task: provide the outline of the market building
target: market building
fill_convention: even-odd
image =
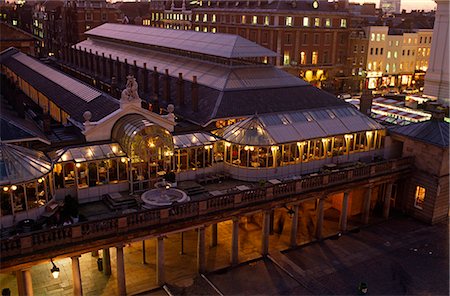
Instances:
[[[142,242],[145,262],[145,240],[156,241],[155,285],[162,286],[167,280],[164,252],[165,244],[172,234],[195,231],[198,239],[195,269],[199,274],[210,268],[206,260],[206,235],[211,238],[211,248],[217,248],[218,232],[231,225],[231,236],[225,247],[231,266],[240,262],[239,223],[258,224],[262,234],[258,241],[262,257],[269,253],[269,238],[275,219],[290,215],[289,236],[285,248],[298,246],[300,226],[306,228],[308,240],[316,240],[389,217],[390,210],[401,201],[403,180],[409,176],[412,159],[401,154],[394,158],[387,151],[392,145],[384,127],[343,101],[263,61],[265,57],[277,57],[275,53],[239,36],[116,24],[104,24],[85,33],[88,39],[62,50],[62,59],[52,65],[45,64],[12,48],[1,52],[2,103],[18,106],[18,117],[39,125],[42,133],[26,128],[23,138],[4,143],[2,134],[2,179],[1,221],[5,237],[1,239],[2,273],[16,271],[18,294],[33,295],[31,266],[63,258],[72,258],[73,294],[80,295],[84,290],[80,267],[80,254],[102,250],[104,274],[111,274],[110,248],[115,250],[115,278],[118,296],[134,289],[125,272],[124,249],[127,243]],[[90,208],[97,204],[111,208],[108,214],[79,215],[77,204]],[[20,173],[10,167],[25,167]]]

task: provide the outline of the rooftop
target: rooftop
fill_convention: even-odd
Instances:
[[[443,148],[449,148],[449,124],[443,121],[429,120],[431,121],[422,122],[399,127],[395,127],[390,130],[392,133],[402,135],[414,139]]]
[[[192,31],[171,30],[151,27],[147,26],[141,26],[107,23],[85,32],[85,35],[89,37],[94,36],[112,40],[118,40],[139,44],[152,46],[160,48],[167,48],[226,58],[272,57],[277,54],[255,43],[236,35],[216,33],[207,33]]]
[[[97,121],[113,112],[119,108],[119,102],[110,96],[95,89],[59,71],[54,69],[40,61],[30,57],[14,48],[11,48],[4,51],[0,54],[0,62],[14,72],[35,89],[51,100],[72,118],[79,122],[84,122],[83,113],[88,110],[92,113],[92,121]]]

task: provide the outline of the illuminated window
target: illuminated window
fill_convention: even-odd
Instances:
[[[398,52],[396,51],[394,51],[394,56],[393,54],[394,58],[396,58],[398,57]]]
[[[314,21],[314,26],[316,27],[320,27],[320,18],[315,18]]]
[[[376,36],[376,41],[380,41],[382,39],[380,39],[381,37],[379,36],[381,35],[377,33]]]
[[[415,201],[414,206],[419,209],[423,209],[423,206],[425,198],[426,190],[424,187],[418,186],[416,188],[415,197]]]
[[[309,27],[309,18],[308,17],[304,17],[303,20],[303,26],[305,27]]]
[[[325,26],[327,27],[331,27],[331,21],[328,17],[326,20],[325,18]]]
[[[285,51],[284,53],[284,57],[283,61],[284,65],[289,65],[290,63],[290,55],[289,51]]]
[[[302,64],[306,64],[306,54],[303,50],[300,54],[300,63]]]
[[[264,19],[264,25],[268,26],[269,24],[270,26],[269,16],[265,16]]]
[[[241,18],[241,23],[244,24],[246,23],[246,17],[244,14]]]
[[[384,41],[385,41],[385,34],[382,34],[381,36],[381,40]]]
[[[212,16],[211,22],[214,23],[216,22],[216,16],[214,13]]]
[[[258,22],[258,17],[257,16],[253,16],[252,19],[252,24],[256,25]]]
[[[208,16],[209,15],[205,14],[203,16],[203,22],[207,22],[208,20]]]
[[[291,26],[293,25],[292,22],[292,18],[291,16],[287,16],[285,21],[285,25],[287,26]]]
[[[208,32],[208,28],[206,27],[204,27],[203,30],[203,32]]]
[[[13,26],[17,26],[17,22],[18,24],[17,20],[13,20],[12,22]]]
[[[387,54],[387,58],[390,59],[391,57],[391,51],[388,51]]]
[[[368,70],[372,70],[372,63],[368,63]]]
[[[371,41],[375,41],[375,33],[372,33],[371,36]]]
[[[312,54],[312,64],[317,64],[318,62],[318,51],[313,51]]]
[[[347,26],[347,20],[345,19],[341,19],[340,22],[340,27],[342,28],[346,28]]]
[[[200,31],[200,30],[199,26],[196,26],[195,29],[195,31]]]
[[[200,15],[198,14],[196,14],[195,17],[195,21],[198,22],[199,22]]]
[[[216,33],[216,28],[214,27],[212,27],[211,30],[212,33]]]

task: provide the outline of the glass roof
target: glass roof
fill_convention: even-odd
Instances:
[[[100,96],[101,94],[100,92],[58,71],[53,69],[45,64],[30,57],[23,53],[19,52],[13,56],[13,58],[28,67],[44,76],[55,83],[59,85],[76,96],[88,102]]]
[[[213,135],[201,132],[197,133],[196,133],[180,135],[173,136],[174,148],[177,149],[187,148],[192,147],[196,147],[200,146],[209,145],[219,140],[219,138]]]
[[[175,49],[221,57],[228,58],[263,57],[275,57],[276,53],[253,42],[236,35],[216,33],[208,33],[192,31],[163,29],[159,28],[144,26],[138,26],[119,24],[107,23],[90,30],[84,33],[88,36],[96,36],[124,41],[134,42],[143,44]]]
[[[323,109],[300,111],[295,111],[280,114],[276,113],[257,115],[224,128],[220,133],[225,140],[234,143],[244,145],[255,145],[266,146],[276,144],[287,143],[344,134],[364,131],[384,129],[384,127],[375,121],[350,107],[343,108]]]
[[[230,126],[224,128],[222,132],[222,136],[226,141],[238,144],[247,145],[263,146],[267,146],[275,144],[276,142],[267,131],[265,127],[258,116],[254,114],[254,116],[250,118],[236,123]]]
[[[130,114],[122,117],[114,125],[112,133],[112,139],[118,142],[132,161],[149,161],[152,156],[156,153],[154,149],[173,150],[173,141],[171,133],[167,130],[156,124],[151,122],[141,115],[137,114]]]
[[[220,64],[208,62],[201,60],[166,53],[162,51],[151,50],[123,44],[104,41],[96,39],[89,39],[76,44],[76,48],[82,48],[88,51],[105,53],[107,57],[110,53],[113,58],[119,57],[120,60],[136,61],[137,66],[143,68],[143,64],[151,65],[158,68],[161,72],[167,69],[172,77],[178,77],[179,73],[183,73],[183,79],[191,81],[193,76],[197,76],[198,83],[219,90],[227,90],[284,87],[307,85],[305,81],[273,66],[267,65],[250,65],[243,67],[230,67]]]
[[[60,162],[72,161],[77,162],[83,162],[87,161],[105,159],[119,157],[126,157],[125,153],[122,149],[119,144],[115,143],[110,144],[92,145],[91,146],[77,147],[57,150],[55,153],[55,161]]]
[[[34,180],[42,177],[51,172],[52,166],[49,158],[46,157],[42,152],[33,150],[12,144],[0,143],[0,185],[9,185],[21,183]]]

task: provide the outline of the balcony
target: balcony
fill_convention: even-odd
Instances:
[[[32,261],[47,260],[52,257],[65,256],[100,249],[105,246],[128,242],[144,237],[155,236],[195,225],[225,220],[237,215],[272,207],[276,204],[282,204],[302,201],[310,198],[316,193],[343,191],[350,186],[360,186],[381,178],[400,178],[409,170],[413,162],[413,158],[402,158],[393,160],[364,164],[358,163],[353,166],[344,168],[326,168],[320,173],[315,173],[293,180],[283,180],[276,184],[261,184],[257,186],[244,188],[240,190],[227,190],[222,194],[210,196],[185,203],[119,215],[112,217],[18,235],[1,239],[1,252],[2,272],[9,268],[23,266]]]

